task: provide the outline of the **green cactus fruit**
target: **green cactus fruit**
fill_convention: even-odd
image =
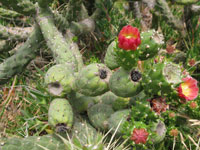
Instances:
[[[107,121],[110,116],[114,113],[114,109],[113,111],[112,106],[100,103],[94,105],[88,109],[88,115],[89,119],[94,127],[98,129],[104,130],[104,131],[108,129],[108,123]]]
[[[163,122],[159,120],[158,121],[153,123],[153,125],[151,129],[152,132],[154,133],[156,133],[152,135],[152,142],[155,144],[159,143],[164,140],[166,133],[167,129],[166,131],[166,127],[164,123],[165,122]]]
[[[129,97],[137,95],[138,93],[142,91],[141,80],[142,80],[141,76],[142,77],[141,73],[135,69],[133,69],[130,71],[128,71],[122,68],[121,68],[112,74],[112,75],[109,81],[109,86],[111,91],[116,95],[122,97]]]
[[[88,96],[97,96],[102,94],[108,91],[109,89],[108,85],[109,79],[111,75],[111,72],[109,68],[108,68],[103,64],[93,63],[95,64],[91,64],[82,68],[80,72],[79,72],[73,85],[73,87],[75,91]]]
[[[130,70],[138,65],[137,64],[137,63],[139,59],[138,56],[139,58],[139,51],[138,49],[134,51],[132,50],[127,51],[122,49],[121,49],[117,46],[114,50],[114,51],[116,54],[116,58],[117,62],[119,65],[120,66],[126,70]]]
[[[144,88],[145,94],[149,95],[150,96],[158,95],[159,96],[163,95],[164,96],[168,96],[168,97],[173,94],[175,94],[175,86],[182,82],[181,80],[182,78],[180,65],[174,64],[170,62],[163,62],[165,63],[160,63],[154,64],[152,69],[146,74],[144,74],[142,82],[143,82],[142,84]]]
[[[67,129],[71,128],[73,123],[73,113],[72,108],[67,99],[61,98],[55,98],[51,103],[48,112],[48,121],[49,125],[55,128],[56,132],[61,132],[66,130]]]
[[[129,98],[119,97],[113,102],[112,106],[115,111],[123,109],[125,109],[129,106],[130,102],[130,98],[128,97]]]
[[[66,94],[69,94],[72,90],[72,84],[75,78],[73,73],[74,71],[72,66],[68,64],[59,64],[52,66],[47,72],[45,76],[45,83],[48,87],[48,89],[49,93],[55,96],[58,96],[62,97]]]
[[[123,125],[127,120],[128,119],[130,118],[130,115],[129,115],[131,111],[130,109],[125,109],[117,111],[110,116],[108,120],[108,125],[109,131],[110,129],[113,134],[117,129],[116,136],[117,135],[122,135]],[[118,127],[118,131],[117,128],[117,126]]]
[[[3,139],[5,140],[0,139],[0,149],[3,150],[44,150],[44,147],[49,150],[61,150],[65,149],[65,146],[63,142],[57,136],[53,135],[47,135],[43,136],[32,136],[25,138],[20,138],[14,137],[7,139]]]
[[[114,50],[115,47],[116,49],[116,45],[117,47],[116,41],[114,41],[108,46],[104,60],[104,62],[106,65],[108,67],[112,70],[118,68],[119,66],[117,62],[116,53]]]
[[[162,45],[163,43],[164,45],[163,39],[164,39],[162,34],[159,34],[157,31],[153,30],[148,30],[150,31],[142,32],[141,35],[141,39],[142,43],[143,44],[139,45],[138,49],[139,53],[139,58],[140,60],[144,60],[154,57],[158,52]]]
[[[78,113],[83,113],[87,111],[89,107],[90,107],[95,104],[98,100],[98,97],[94,97],[88,96],[75,92],[74,92],[68,96],[70,104],[72,105],[74,111]]]
[[[101,104],[102,103],[109,105],[112,105],[114,101],[119,97],[117,96],[113,93],[110,91],[107,92],[102,95],[101,95],[99,99],[101,100],[99,100]]]

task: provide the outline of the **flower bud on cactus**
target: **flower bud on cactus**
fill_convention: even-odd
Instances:
[[[76,79],[73,85],[74,90],[82,94],[89,96],[97,96],[102,94],[108,91],[109,89],[108,85],[109,79],[111,75],[111,73],[110,69],[105,66],[104,64],[99,64],[95,63],[84,67],[78,74]]]
[[[71,128],[73,123],[73,113],[72,108],[68,101],[66,99],[60,98],[55,98],[51,103],[48,112],[48,121],[49,125],[50,125],[55,128],[56,131],[59,132],[65,131],[67,129]]]
[[[142,89],[141,82],[142,78],[141,78],[142,76],[140,72],[134,69],[130,71],[127,71],[122,68],[121,68],[114,72],[110,79],[109,84],[110,90],[115,94],[118,96],[125,97],[129,97],[137,95]]]
[[[148,30],[150,31],[142,32],[141,34],[141,38],[142,44],[138,47],[139,55],[139,59],[141,60],[145,60],[153,57],[157,54],[159,50],[162,45],[163,43],[164,45],[163,39],[164,39],[162,34],[160,34],[154,30]]]
[[[184,82],[180,84],[178,88],[179,97],[180,97],[188,101],[190,100],[194,100],[198,95],[199,89],[197,85],[197,80],[196,80],[193,78],[189,76],[187,77],[182,79],[183,81]]]
[[[64,96],[65,94],[69,94],[72,90],[72,84],[74,80],[73,70],[72,66],[65,64],[58,64],[56,65],[51,67],[47,72],[45,76],[45,84],[48,85],[48,90],[52,95],[59,96]]]

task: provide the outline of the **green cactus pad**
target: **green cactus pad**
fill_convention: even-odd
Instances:
[[[69,98],[69,101],[73,108],[75,112],[81,113],[85,113],[83,112],[87,111],[87,109],[96,103],[97,100],[98,102],[98,97],[93,97],[84,95],[76,92],[77,93],[73,92],[74,93],[70,94],[68,98]]]
[[[72,90],[72,84],[75,78],[73,72],[74,72],[73,67],[73,66],[65,64],[59,64],[52,66],[47,72],[45,76],[45,83],[48,87],[48,92],[55,96],[59,96],[61,97],[65,95],[65,94],[69,94]]]
[[[61,150],[65,149],[65,145],[64,144],[60,139],[60,138],[54,135],[47,135],[43,136],[39,136],[41,137],[36,136],[32,136],[25,138],[19,138],[15,137],[7,139],[2,140],[1,138],[0,141],[0,149],[3,150],[43,150],[45,149],[41,147],[44,147],[49,150]]]
[[[152,125],[151,131],[155,133],[155,136],[154,134],[152,140],[154,144],[160,143],[165,137],[166,133],[167,129],[166,131],[166,127],[164,123],[165,122],[163,122],[159,120],[156,122],[154,122],[153,127]]]
[[[108,129],[108,123],[107,121],[110,116],[114,113],[114,109],[113,111],[112,106],[100,103],[94,105],[88,109],[88,115],[89,119],[94,127],[98,129],[100,129],[104,130],[104,131]]]
[[[65,131],[67,129],[71,128],[73,123],[73,113],[72,108],[68,101],[68,100],[61,98],[55,98],[51,103],[48,112],[48,123],[53,127],[54,127],[57,132]]]
[[[154,64],[152,69],[149,72],[149,73],[143,76],[143,83],[145,93],[150,96],[156,95],[161,96],[161,95],[168,96],[171,94],[173,94],[175,91],[175,86],[182,82],[181,70],[179,65],[171,63],[172,62],[163,62],[165,63],[160,63]]]
[[[93,140],[95,140],[96,135],[99,134],[94,127],[91,126],[87,120],[83,120],[82,118],[76,118],[72,129],[72,135],[73,139],[74,137],[78,139],[82,145],[90,144],[87,142],[89,141],[93,143],[91,144],[95,144]]]
[[[76,91],[82,94],[90,96],[97,96],[102,94],[108,91],[109,89],[108,85],[109,79],[111,75],[111,72],[109,68],[108,68],[103,64],[93,63],[95,64],[91,64],[82,68],[83,69],[79,72],[73,85],[75,91]]]
[[[162,34],[160,34],[154,30],[148,30],[150,31],[142,32],[141,35],[141,42],[142,42],[140,46],[139,46],[137,50],[139,51],[139,58],[140,60],[144,60],[154,57],[158,52],[162,45],[163,43],[164,45],[163,39],[164,39]]]
[[[122,110],[116,111],[116,112],[112,114],[108,120],[108,128],[112,130],[111,131],[113,134],[116,130],[119,125],[118,131],[117,129],[116,135],[122,135],[123,125],[126,120],[127,122],[127,119],[131,117],[129,115],[131,111],[130,109],[124,109]]]
[[[119,97],[117,96],[113,93],[110,91],[108,92],[107,92],[100,96],[99,100],[100,102],[108,105],[112,105],[114,101]]]
[[[142,80],[141,75],[139,72],[140,71],[134,70],[134,69],[130,71],[126,71],[125,69],[121,68],[114,72],[109,81],[109,86],[111,91],[116,95],[122,97],[129,97],[137,95],[142,90],[141,81]]]
[[[137,63],[139,59],[138,56],[139,58],[138,54],[139,56],[139,51],[138,49],[134,51],[130,50],[128,51],[121,49],[117,46],[114,50],[114,51],[116,54],[116,58],[117,62],[119,65],[120,66],[126,70],[131,70],[132,68],[137,66]]]
[[[116,48],[117,44],[116,45],[116,41],[114,41],[108,46],[107,50],[104,60],[105,63],[107,67],[108,67],[113,70],[114,69],[119,67],[118,62],[117,64],[116,51],[115,53],[114,48]]]
[[[123,109],[125,109],[129,106],[130,102],[130,98],[119,97],[113,102],[112,106],[115,111]]]

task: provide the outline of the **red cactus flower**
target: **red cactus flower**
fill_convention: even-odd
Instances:
[[[193,78],[189,76],[187,77],[182,79],[183,81],[184,82],[180,84],[177,90],[178,90],[179,97],[180,97],[186,100],[191,101],[189,100],[194,100],[198,95],[199,88],[198,88],[197,84],[197,80],[196,80]]]
[[[132,135],[131,136],[131,140],[135,142],[135,144],[143,143],[144,145],[146,143],[149,133],[143,128],[139,129],[135,128],[133,131]]]
[[[118,36],[118,47],[125,50],[136,50],[137,48],[141,43],[139,30],[135,27],[130,26],[132,25],[126,25],[128,26],[124,26],[120,32]]]

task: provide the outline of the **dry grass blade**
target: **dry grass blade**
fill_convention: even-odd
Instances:
[[[182,133],[180,132],[181,143],[183,144],[186,150],[189,150],[186,145],[184,141],[184,139]]]
[[[191,126],[196,126],[200,125],[200,121],[195,119],[190,119],[189,121],[191,124]]]

